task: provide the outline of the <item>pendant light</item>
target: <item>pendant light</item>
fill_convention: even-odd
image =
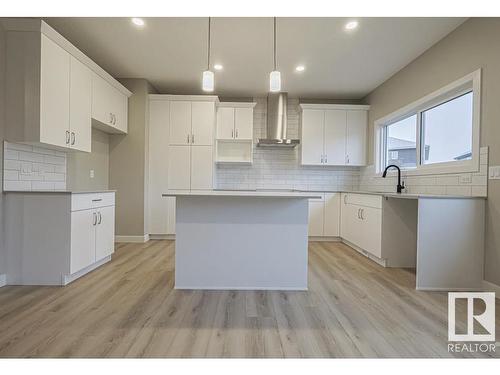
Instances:
[[[207,70],[203,72],[202,79],[202,87],[203,91],[209,92],[213,92],[214,90],[214,74],[210,69],[210,63],[211,41],[211,19],[212,18],[208,17],[208,47],[207,66]]]
[[[277,92],[281,91],[281,75],[279,71],[277,71],[276,54],[276,17],[274,17],[274,29],[273,48],[274,56],[273,54],[274,67],[273,71],[270,74],[270,91],[273,92]]]

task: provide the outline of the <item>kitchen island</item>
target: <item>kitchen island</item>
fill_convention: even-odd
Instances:
[[[161,195],[165,197],[176,197],[175,285],[175,289],[303,290],[307,290],[308,246],[308,199],[319,198],[318,194],[292,191],[170,191]]]

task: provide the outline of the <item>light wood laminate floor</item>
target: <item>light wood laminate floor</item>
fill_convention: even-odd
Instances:
[[[330,242],[312,242],[309,246],[309,292],[249,291],[178,291],[173,289],[174,271],[174,241],[150,241],[145,244],[120,244],[111,262],[65,287],[41,287],[9,286],[0,289],[0,357],[413,357],[488,356],[477,354],[450,354],[447,350],[447,293],[416,292],[413,270],[383,268],[342,244]],[[500,307],[497,299],[497,335],[498,339]],[[459,305],[458,315],[465,315],[465,305]],[[489,356],[499,357],[499,347],[497,353]]]

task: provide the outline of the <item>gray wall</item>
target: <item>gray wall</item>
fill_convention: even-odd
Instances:
[[[92,128],[92,138],[91,153],[86,153],[78,152],[68,153],[67,160],[67,188],[71,190],[97,190],[108,189],[109,185],[109,135],[99,130]],[[94,170],[94,178],[90,178],[90,170]]]
[[[3,142],[4,138],[5,116],[4,106],[5,84],[5,58],[6,54],[5,45],[5,34],[0,22],[0,165],[3,165]],[[3,174],[0,173],[0,193],[0,274],[6,273],[6,259],[4,243],[3,243],[5,236],[3,235],[4,231],[3,224],[3,194],[2,190],[3,186]]]
[[[121,83],[129,89],[133,94],[129,99],[128,118],[128,132],[127,136],[114,135],[110,136],[109,153],[109,185],[111,189],[116,189],[116,235],[137,236],[143,236],[146,232],[147,224],[145,212],[147,208],[147,174],[148,152],[147,148],[149,108],[148,94],[157,92],[145,79],[120,79]]]
[[[371,107],[369,118],[370,151],[369,149],[370,164],[373,163],[373,122],[378,119],[477,69],[482,67],[481,118],[481,146],[489,146],[489,165],[500,165],[500,84],[500,49],[498,43],[500,32],[500,19],[488,18],[475,18],[467,21],[407,66],[377,88],[364,99]],[[485,279],[500,286],[500,181],[490,180],[488,184],[488,195],[486,215]]]

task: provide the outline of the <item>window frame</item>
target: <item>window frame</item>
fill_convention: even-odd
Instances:
[[[407,168],[400,168],[408,175],[419,175],[474,172],[479,170],[480,136],[480,111],[481,77],[481,68],[475,71],[392,113],[375,121],[374,125],[375,137],[374,157],[376,168],[376,174],[381,175],[385,168],[386,160],[386,154],[387,126],[411,116],[417,115],[416,132],[416,167]],[[468,160],[461,160],[427,164],[423,164],[421,159],[422,153],[422,138],[423,134],[422,117],[422,113],[428,110],[468,93],[472,92],[473,96],[472,121],[472,157]],[[390,169],[389,174],[396,173]]]

